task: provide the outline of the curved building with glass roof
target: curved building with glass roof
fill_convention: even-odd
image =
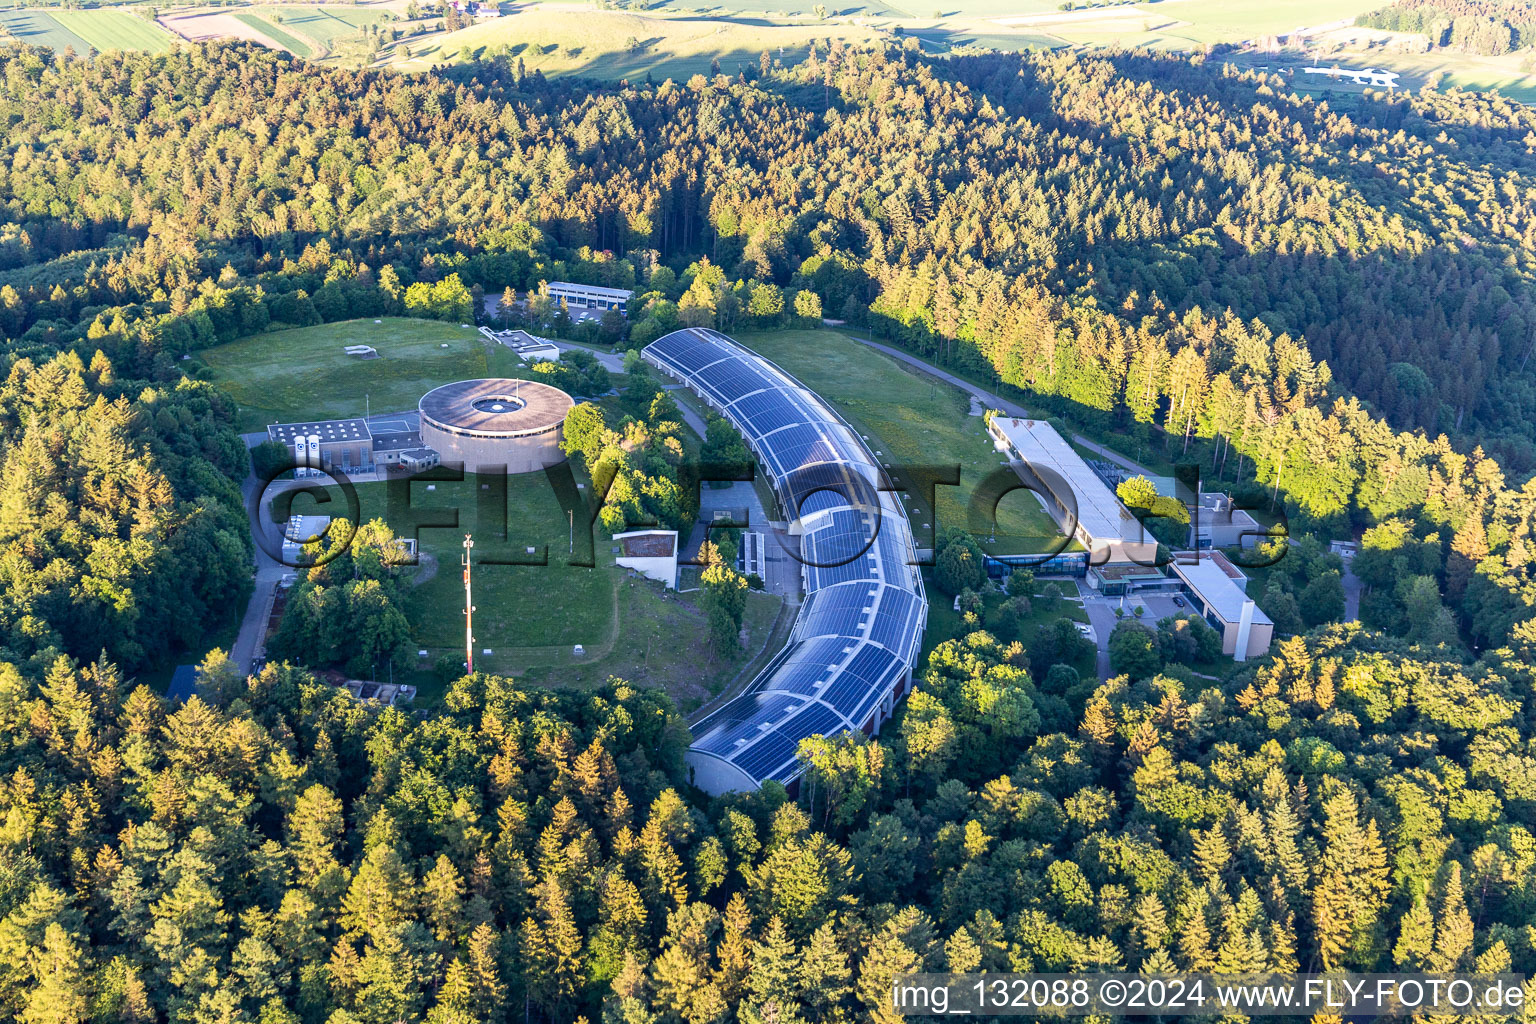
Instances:
[[[770,779],[790,785],[802,770],[795,753],[802,738],[851,731],[873,734],[909,688],[926,624],[927,608],[909,521],[881,468],[861,439],[825,402],[771,362],[712,330],[688,329],[667,334],[642,350],[645,360],[682,381],[739,430],[766,473],[798,547],[806,596],[788,643],[742,693],[696,724],[687,757],[694,783],[711,794],[752,789]]]

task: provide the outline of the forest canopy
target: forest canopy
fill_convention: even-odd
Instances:
[[[1319,100],[1203,59],[1141,53],[995,55],[936,61],[911,50],[831,48],[796,66],[673,82],[552,83],[500,59],[413,77],[312,66],[256,47],[214,46],[66,61],[24,46],[0,54],[0,741],[0,1005],[27,1024],[166,1021],[314,1024],[888,1020],[888,982],[898,970],[1520,970],[1536,969],[1532,682],[1536,469],[1534,113],[1497,97],[1428,91]],[[1362,536],[1363,626],[1321,625],[1322,596],[1340,595],[1337,559],[1310,538],[1267,581],[1298,624],[1271,659],[1219,680],[1189,670],[1211,638],[1174,620],[1121,633],[1122,675],[1084,682],[1070,622],[1004,639],[979,629],[937,644],[909,701],[881,735],[811,739],[801,788],[706,800],[686,784],[686,726],[664,696],[617,681],[560,692],[475,674],[426,714],[369,706],[283,662],[244,680],[218,655],[202,664],[203,695],[176,707],[131,680],[154,653],[191,648],[244,603],[251,554],[237,484],[248,468],[231,403],[200,378],[199,350],[271,329],[391,314],[462,319],[499,295],[558,325],[539,284],[556,278],[634,288],[633,321],[591,328],[613,343],[682,324],[731,328],[843,319],[941,363],[1018,390],[1050,413],[1196,460],[1229,483],[1279,497],[1301,525]],[[569,450],[620,482],[608,517],[687,522],[676,409],[651,386],[572,412]],[[395,581],[307,578],[301,592],[323,630],[282,636],[278,649],[345,664],[336,636]],[[956,541],[941,587],[975,599],[979,560]],[[705,448],[729,461],[741,442],[712,423]],[[383,659],[400,646],[399,630],[374,638]]]
[[[898,971],[1522,971],[1536,967],[1530,923],[1536,911],[1535,767],[1529,661],[1502,650],[1470,666],[1350,628],[1285,642],[1273,660],[1220,684],[1175,671],[1079,689],[1075,673],[1031,677],[1027,652],[980,632],[939,645],[905,713],[881,735],[806,740],[800,800],[773,784],[756,794],[694,802],[684,781],[685,726],[663,695],[614,682],[590,692],[557,693],[482,674],[458,681],[430,717],[367,704],[292,667],[274,665],[172,707],[103,660],[77,668],[60,658],[38,684],[0,662],[0,1007],[24,1021],[222,1021],[279,1024],[391,1024],[399,1019],[444,1022],[893,1021],[888,986]],[[204,678],[227,677],[226,665],[205,663]]]

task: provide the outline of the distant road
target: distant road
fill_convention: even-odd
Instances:
[[[975,385],[902,350],[853,335],[844,335],[851,340],[871,348],[961,389],[991,407],[1017,418],[1038,418],[1037,414],[1021,405]],[[1080,434],[1072,433],[1072,440],[1103,458],[1131,471],[1151,478],[1156,475],[1152,470],[1108,449]]]

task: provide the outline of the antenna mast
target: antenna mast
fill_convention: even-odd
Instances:
[[[474,543],[470,534],[466,534],[463,544],[464,552],[462,560],[465,595],[465,648],[467,672],[472,675],[474,671],[473,664],[473,651],[474,639],[472,629],[472,615],[474,608],[472,601],[471,562],[471,553]]]

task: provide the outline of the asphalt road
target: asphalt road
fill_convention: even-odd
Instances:
[[[693,430],[702,441],[706,435],[706,421],[691,406],[682,401],[676,401],[677,406],[685,424]],[[663,390],[668,391],[686,390],[684,385],[678,384],[663,385]]]
[[[252,670],[257,648],[264,636],[265,624],[278,583],[288,570],[264,551],[260,543],[255,545],[253,572],[255,585],[237,635],[228,654],[242,674],[249,674]],[[242,485],[242,495],[248,511],[259,485],[254,473],[249,473]],[[267,439],[265,433],[243,435],[249,448]],[[259,524],[251,520],[252,537],[258,536]]]
[[[1113,609],[1119,600],[1090,595],[1085,591],[1083,601],[1083,607],[1096,634],[1097,655],[1096,660],[1097,673],[1100,680],[1106,680],[1110,677],[1111,671],[1108,644],[1109,637],[1117,622]]]

